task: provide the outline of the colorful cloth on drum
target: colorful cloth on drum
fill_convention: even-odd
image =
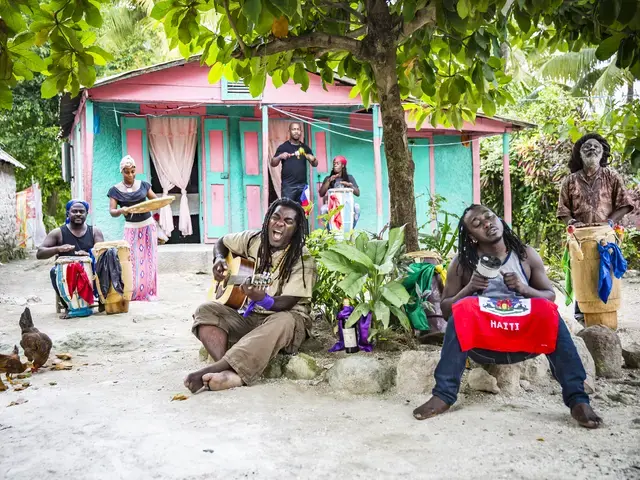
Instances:
[[[330,194],[328,201],[328,210],[331,211],[336,209],[340,207],[341,205],[340,199],[334,194]],[[342,215],[341,211],[338,211],[332,218],[331,220],[337,229],[341,229],[343,224]]]
[[[140,223],[127,222],[125,225],[124,236],[130,245],[130,249],[133,273],[133,286],[132,301],[155,301],[157,298],[157,232],[155,222],[152,217]]]
[[[70,296],[77,292],[78,296],[90,305],[93,303],[94,297],[94,293],[92,281],[88,277],[83,265],[79,262],[69,263],[66,272],[66,278]]]
[[[115,248],[111,248],[106,250],[97,263],[96,273],[98,277],[103,298],[107,297],[109,289],[112,285],[116,292],[122,295],[124,292],[124,284],[122,278],[122,270],[117,249]]]
[[[463,352],[477,348],[502,352],[524,352],[542,354],[549,354],[555,350],[558,331],[558,308],[554,303],[542,298],[518,298],[500,299],[474,296],[464,298],[452,306],[455,330]]]
[[[612,289],[613,281],[611,277],[611,272],[617,279],[621,278],[627,269],[627,263],[623,256],[619,247],[614,243],[609,243],[605,245],[598,244],[598,248],[600,255],[599,277],[598,288],[598,294],[601,300],[606,304]]]

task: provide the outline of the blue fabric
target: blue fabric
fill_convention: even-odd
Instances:
[[[87,213],[89,212],[89,204],[85,201],[77,199],[71,199],[66,205],[66,215],[67,217],[65,223],[68,224],[69,222],[69,217],[68,219],[69,212],[72,206],[75,204],[79,203],[85,206]]]
[[[614,243],[609,243],[605,245],[598,244],[598,248],[600,255],[599,282],[598,283],[598,294],[601,300],[606,304],[612,289],[612,283],[611,272],[613,271],[614,276],[619,279],[627,271],[627,263],[623,256],[619,247]]]

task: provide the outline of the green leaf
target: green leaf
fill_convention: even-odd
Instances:
[[[531,19],[528,13],[517,8],[514,12],[514,16],[518,25],[522,31],[522,33],[527,33],[531,28]]]
[[[11,89],[6,85],[0,82],[0,108],[10,110],[13,104],[13,97]]]
[[[368,273],[363,275],[359,272],[352,272],[346,276],[343,280],[338,283],[338,287],[349,297],[353,298],[360,294],[365,283],[368,277]]]
[[[282,71],[280,70],[276,70],[271,76],[272,82],[275,88],[279,88],[284,84],[282,80]]]
[[[615,34],[602,41],[596,50],[595,55],[597,59],[603,61],[609,59],[618,49],[622,40],[626,36],[623,34]]]
[[[380,301],[376,301],[373,308],[373,314],[376,320],[382,323],[385,329],[389,327],[390,317],[390,310],[388,306],[384,302]]]
[[[70,28],[60,24],[59,29],[61,33],[66,39],[75,51],[82,52],[84,51],[84,47],[78,38],[74,30]]]
[[[374,266],[371,260],[367,255],[356,248],[352,246],[345,243],[339,243],[339,244],[332,246],[329,250],[344,256],[348,260],[361,266],[368,270],[372,270]]]
[[[598,4],[598,19],[601,24],[608,26],[613,24],[617,18],[620,13],[621,7],[621,0],[601,0]]]
[[[17,33],[24,30],[28,27],[25,22],[19,9],[19,4],[16,3],[15,6],[11,6],[11,2],[0,2],[0,17],[13,32]]]
[[[470,7],[469,2],[469,0],[459,0],[456,8],[458,14],[461,19],[465,19],[469,14]]]
[[[388,245],[388,241],[384,240],[371,240],[367,242],[365,252],[367,255],[375,265],[379,265],[383,263],[387,249]]]
[[[403,10],[403,18],[405,23],[407,23],[414,19],[416,8],[416,0],[406,0],[404,1]]]
[[[245,0],[244,5],[242,11],[246,18],[255,25],[258,24],[260,15],[262,8],[262,0]]]
[[[410,299],[410,295],[403,286],[403,285],[396,281],[391,281],[382,286],[381,291],[382,295],[390,304],[395,306],[399,308],[408,303]]]
[[[349,274],[355,271],[360,271],[365,274],[365,269],[355,265],[341,254],[333,251],[323,251],[319,257],[319,262],[330,271]]]
[[[93,2],[89,1],[85,3],[85,19],[88,24],[93,27],[98,28],[102,26],[103,22],[99,9]]]
[[[161,20],[165,17],[168,12],[174,8],[174,0],[167,0],[166,1],[162,1],[155,4],[152,10],[150,15],[153,19],[157,20]]]
[[[366,250],[367,244],[369,240],[369,236],[365,232],[361,232],[363,233],[358,234],[355,240],[356,249],[357,248],[362,252],[366,252]]]
[[[41,86],[41,96],[46,99],[51,98],[57,95],[58,93],[57,83],[59,79],[59,75],[55,75],[49,77],[45,79]]]
[[[87,87],[91,87],[95,83],[96,75],[95,69],[92,67],[88,67],[85,62],[80,59],[78,61],[78,77],[79,81],[83,86]]]
[[[403,327],[407,331],[412,331],[411,323],[409,319],[403,310],[394,306],[390,306],[391,313],[397,317]]]
[[[218,62],[211,67],[211,68],[208,75],[208,80],[210,84],[215,84],[219,82],[221,80],[224,69],[224,65],[222,63]]]
[[[86,49],[86,53],[90,54],[93,58],[96,65],[102,66],[106,65],[107,61],[113,61],[113,56],[100,47],[96,46],[92,46]]]
[[[398,253],[404,245],[405,237],[405,226],[393,228],[389,232],[388,245],[388,249],[385,258],[385,262],[389,260],[393,260]]]
[[[266,70],[262,69],[254,73],[249,84],[249,89],[252,97],[256,98],[260,96],[264,89],[266,81]]]
[[[482,107],[483,111],[487,116],[492,117],[495,115],[496,111],[496,106],[492,99],[487,96],[483,96],[482,101]]]
[[[308,74],[304,67],[301,63],[296,63],[293,78],[296,84],[301,85],[301,89],[306,92],[309,86],[309,79]]]
[[[347,320],[345,327],[348,328],[352,327],[362,316],[366,316],[370,311],[368,303],[361,303],[356,306],[351,314]]]

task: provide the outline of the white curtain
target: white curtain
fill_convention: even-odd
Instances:
[[[163,196],[167,196],[169,191],[176,186],[181,189],[181,195],[179,217],[179,229],[183,236],[187,236],[193,233],[186,188],[190,178],[194,160],[197,142],[197,120],[193,118],[151,117],[148,121],[148,132],[151,154],[163,191]],[[160,218],[159,225],[169,236],[174,229],[171,207],[166,205],[159,212]]]

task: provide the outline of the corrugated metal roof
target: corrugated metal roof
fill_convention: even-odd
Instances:
[[[8,163],[18,168],[25,169],[26,167],[6,152],[0,148],[0,161]]]

